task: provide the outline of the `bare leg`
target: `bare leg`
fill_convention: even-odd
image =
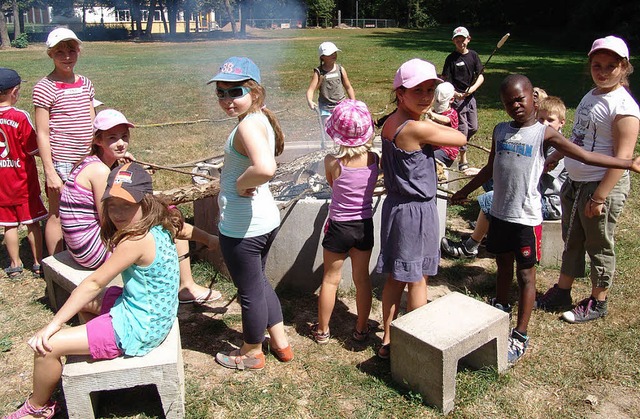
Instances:
[[[354,248],[350,250],[350,256],[351,260],[353,281],[356,288],[356,298],[357,316],[356,331],[365,332],[368,327],[368,322],[371,310],[372,302],[372,286],[369,271],[369,263],[372,251],[362,251]]]
[[[48,197],[49,201],[49,216],[45,228],[45,241],[49,255],[53,255],[63,250],[63,239],[59,214],[59,205],[60,195],[55,193],[50,193]]]
[[[402,294],[405,288],[406,284],[405,282],[396,281],[390,274],[385,283],[382,295],[383,317],[384,334],[383,335],[382,344],[385,345],[390,343],[390,323],[397,317]]]
[[[51,337],[50,342],[53,350],[44,356],[37,354],[34,357],[33,392],[29,400],[34,407],[42,407],[48,402],[61,377],[62,369],[61,356],[72,354],[79,355],[85,355],[89,354],[89,350],[87,334],[85,325],[84,325],[61,330]]]
[[[5,226],[4,229],[5,243],[10,260],[10,267],[17,267],[22,266],[22,262],[20,258],[19,251],[19,245],[18,226]]]
[[[407,313],[408,312],[412,311],[426,304],[427,304],[427,290],[428,276],[423,276],[423,279],[417,282],[413,283],[408,283]]]
[[[193,279],[190,262],[190,257],[187,257],[179,262],[180,272],[180,282],[179,301],[188,301],[200,298],[206,298],[211,301],[220,298],[220,292],[215,290],[211,290],[196,283]],[[185,240],[177,240],[176,245],[178,256],[188,255],[189,251],[189,243]]]
[[[274,325],[267,329],[270,337],[270,345],[274,348],[281,349],[288,348],[289,344],[288,338],[285,331],[283,321]]]
[[[327,333],[329,330],[329,323],[335,304],[337,290],[341,279],[342,268],[347,255],[336,253],[323,249],[323,258],[324,272],[323,279],[318,298],[318,333]]]
[[[41,228],[39,222],[34,222],[34,223],[27,225],[28,231],[28,238],[30,245],[35,264],[41,264],[43,253],[43,242]]]
[[[477,219],[475,228],[471,236],[472,239],[477,242],[480,243],[487,233],[489,229],[489,221],[485,213],[480,209]]]
[[[496,255],[497,271],[496,297],[496,301],[504,306],[506,306],[509,302],[511,285],[513,280],[514,270],[514,261],[515,261],[513,253],[504,253]]]
[[[525,269],[518,269],[516,273],[519,287],[519,293],[518,316],[516,330],[522,334],[526,334],[534,304],[536,295],[536,269],[535,265],[533,267]]]

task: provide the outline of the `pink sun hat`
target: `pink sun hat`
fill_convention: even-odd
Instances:
[[[99,112],[96,116],[94,120],[93,129],[94,127],[94,133],[99,130],[106,131],[118,125],[122,124],[127,126],[131,128],[135,128],[134,124],[128,121],[124,115],[120,112],[116,110],[112,109],[106,109]]]
[[[618,37],[610,35],[603,38],[596,39],[593,43],[591,48],[588,54],[589,57],[598,50],[608,50],[615,53],[619,56],[623,58],[629,59],[629,50],[627,45],[624,40]]]
[[[439,82],[444,81],[438,77],[435,66],[431,63],[422,59],[414,58],[402,64],[396,73],[394,80],[393,86],[395,90],[402,86],[406,88],[412,88],[425,81],[430,80],[435,80]]]
[[[342,146],[353,147],[360,146],[366,143],[372,139],[374,133],[373,122],[371,115],[365,103],[357,100],[345,99],[336,106],[326,123],[326,133],[333,139],[335,143]]]

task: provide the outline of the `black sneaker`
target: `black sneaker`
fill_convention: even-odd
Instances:
[[[455,242],[443,237],[441,241],[441,249],[443,253],[450,257],[460,259],[471,259],[475,258],[479,254],[477,249],[472,250],[468,250],[462,242]]]
[[[540,309],[546,311],[558,311],[570,307],[572,304],[570,289],[567,290],[559,288],[557,283],[543,295],[536,300],[534,304],[534,309]]]
[[[490,305],[506,313],[511,317],[512,312],[513,308],[511,304],[508,304],[504,305],[496,301],[496,298],[492,298],[490,301]]]
[[[583,300],[575,307],[571,310],[563,313],[561,318],[570,323],[583,323],[607,316],[607,301],[598,301],[592,296],[589,297]]]

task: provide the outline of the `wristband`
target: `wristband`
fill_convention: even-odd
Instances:
[[[605,204],[605,201],[597,201],[592,198],[592,196],[589,196],[590,201],[593,203],[598,204],[596,205],[601,205]]]

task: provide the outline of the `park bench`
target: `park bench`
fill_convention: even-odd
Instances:
[[[98,407],[100,392],[110,391],[145,386],[155,386],[166,418],[183,418],[185,413],[184,408],[184,371],[179,327],[177,318],[169,334],[162,344],[143,357],[120,357],[110,360],[92,361],[89,356],[68,356],[62,372],[62,385],[69,418],[77,418],[81,419],[94,418]],[[64,303],[72,292],[92,271],[79,266],[72,258],[67,250],[44,259],[42,263],[51,307],[57,311]],[[121,285],[123,280],[118,276],[110,284]]]

